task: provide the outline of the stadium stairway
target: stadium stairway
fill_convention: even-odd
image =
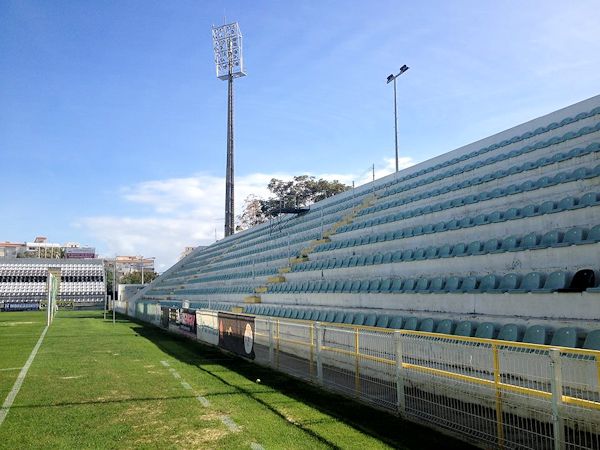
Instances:
[[[311,253],[318,247],[331,241],[331,236],[335,234],[341,227],[351,224],[357,215],[363,210],[372,206],[378,197],[374,194],[370,194],[359,205],[352,208],[350,212],[321,233],[320,238],[312,241],[308,246],[300,250],[297,256],[288,260],[288,265],[278,268],[278,275],[270,277],[266,279],[266,284],[255,288],[255,294],[244,298],[244,303],[261,303],[261,299],[260,294],[268,293],[269,287],[275,284],[284,283],[286,280],[285,274],[290,273],[295,265],[301,263],[308,261]]]

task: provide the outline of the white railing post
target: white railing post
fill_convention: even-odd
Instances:
[[[552,348],[549,352],[550,360],[552,403],[553,432],[554,438],[554,448],[557,450],[561,450],[565,448],[564,429],[564,425],[561,413],[563,387],[562,380],[562,370],[560,350],[556,348]]]
[[[322,355],[322,328],[320,322],[315,322],[316,344],[316,354],[317,376],[317,380],[319,384],[323,385],[323,378]]]
[[[268,318],[268,322],[269,344],[269,362],[270,366],[274,366],[274,346],[273,327],[273,323],[271,318]]]
[[[404,416],[406,407],[405,401],[404,386],[403,359],[402,335],[400,331],[396,331],[394,334],[395,351],[396,367],[396,371],[395,375],[397,395],[397,411],[400,416]]]

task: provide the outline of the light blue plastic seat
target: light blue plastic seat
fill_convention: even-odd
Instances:
[[[405,280],[398,278],[395,279],[393,279],[390,289],[391,292],[402,292],[403,281]]]
[[[320,313],[320,311],[318,310],[312,310],[311,313],[309,320],[316,321],[318,320]]]
[[[377,318],[376,314],[370,314],[366,315],[363,325],[366,326],[371,326],[371,327],[375,326],[377,322]]]
[[[478,325],[477,330],[475,334],[475,337],[483,339],[494,339],[496,332],[496,325],[491,322],[484,322]]]
[[[335,293],[339,293],[343,292],[343,288],[344,286],[345,280],[336,280],[334,284],[333,292]]]
[[[365,293],[369,292],[370,280],[362,280],[360,284],[360,286],[359,290],[361,293]]]
[[[351,286],[351,293],[356,293],[360,292],[361,281],[359,280],[353,280]]]
[[[554,333],[550,345],[554,346],[567,347],[573,348],[577,347],[577,342],[578,338],[576,329],[571,327],[566,327],[558,329]]]
[[[402,261],[404,261],[405,262],[414,260],[413,253],[414,255],[414,251],[411,249],[407,249],[402,252]]]
[[[460,243],[456,244],[452,247],[451,256],[454,257],[458,257],[466,255],[466,248],[467,248],[465,243]]]
[[[353,323],[355,314],[351,312],[349,312],[345,315],[343,323],[346,324],[351,324]]]
[[[415,289],[417,281],[413,278],[409,278],[404,280],[402,287],[402,292],[407,293],[411,293],[415,291]]]
[[[376,320],[375,326],[385,328],[387,328],[389,323],[390,319],[388,315],[378,315],[377,318],[377,322]]]
[[[560,200],[557,206],[557,211],[562,211],[574,209],[576,208],[576,201],[574,197],[570,196]]]
[[[581,227],[573,227],[566,232],[563,237],[562,242],[554,244],[553,246],[558,247],[575,245],[579,245],[585,242],[587,235],[587,230]]]
[[[343,280],[342,286],[339,292],[346,293],[347,293],[351,292],[352,284],[352,280],[346,279],[347,280]]]
[[[555,247],[562,242],[563,237],[563,233],[558,230],[553,230],[544,234],[541,239],[538,247],[543,248],[551,247]]]
[[[425,259],[435,259],[439,258],[439,248],[435,246],[431,246],[427,248],[425,254]]]
[[[502,326],[498,334],[497,339],[506,341],[519,342],[522,338],[522,334],[521,327],[515,324],[510,323]]]
[[[520,279],[520,274],[510,273],[506,274],[501,278],[497,288],[495,289],[488,289],[487,292],[494,293],[499,293],[510,292],[515,290],[519,287]]]
[[[462,292],[466,292],[471,293],[478,292],[479,281],[477,277],[478,276],[469,276],[463,278],[460,289]]]
[[[381,259],[381,264],[388,264],[392,262],[392,253],[389,252],[384,254],[382,260]]]
[[[325,322],[329,322],[330,323],[334,322],[334,320],[336,315],[336,311],[328,311],[325,320]]]
[[[481,279],[478,290],[481,292],[485,292],[492,291],[496,289],[497,289],[499,283],[498,278],[495,274],[488,274]]]
[[[452,248],[449,244],[445,244],[440,247],[439,250],[438,256],[441,258],[447,258],[451,256],[451,252]]]
[[[561,289],[565,289],[569,287],[570,283],[570,276],[567,272],[563,271],[555,271],[550,274],[547,278],[542,289],[532,290],[532,292],[542,292],[540,293],[554,292]]]
[[[515,293],[520,293],[529,292],[541,289],[543,285],[544,275],[539,272],[530,272],[525,275],[518,289],[514,290]]]
[[[317,320],[321,322],[325,322],[327,318],[328,312],[328,311],[323,310],[319,311],[319,312]]]
[[[416,260],[417,261],[426,259],[425,252],[426,254],[426,250],[423,248],[419,248],[415,251],[414,256],[414,260]]]
[[[365,260],[364,266],[365,265],[373,265],[374,261],[374,255],[368,255]]]
[[[445,283],[444,290],[445,292],[452,293],[456,293],[460,291],[460,287],[462,280],[462,278],[457,276],[452,276],[447,279]]]
[[[471,337],[473,336],[475,327],[473,322],[469,321],[461,321],[456,327],[454,333],[454,335],[458,336]]]
[[[503,215],[506,221],[507,220],[514,220],[518,218],[520,218],[520,210],[516,208],[511,208],[506,211],[505,211]]]
[[[524,207],[523,207],[520,212],[521,217],[532,217],[538,214],[538,209],[537,205],[528,205]]]
[[[586,242],[590,243],[599,242],[600,242],[600,225],[596,225],[590,229],[586,239]]]
[[[577,206],[581,208],[598,205],[600,204],[600,193],[592,192],[591,192],[582,196]]]
[[[387,328],[400,329],[402,329],[403,322],[403,318],[400,316],[390,316],[389,319],[388,323]]]
[[[344,323],[345,315],[346,314],[342,311],[338,311],[335,316],[333,322],[336,323]]]
[[[550,214],[555,212],[556,208],[556,203],[553,201],[544,201],[540,206],[540,214]]]
[[[368,292],[373,293],[378,293],[379,291],[380,286],[381,282],[380,280],[371,280],[368,287]]]
[[[455,325],[453,321],[449,319],[444,319],[437,324],[435,331],[436,333],[449,334],[453,334]]]
[[[429,291],[435,293],[443,293],[445,292],[444,287],[444,283],[445,281],[443,277],[433,277],[430,282]]]
[[[364,325],[365,319],[365,315],[362,313],[356,313],[354,316],[352,323],[353,325],[362,326]]]
[[[402,260],[402,256],[403,252],[400,250],[396,251],[392,254],[392,262],[396,263],[397,262],[401,262]]]
[[[541,325],[534,325],[526,328],[525,334],[523,338],[523,342],[527,343],[543,345],[547,344],[548,338],[548,333],[545,327]]]
[[[414,289],[415,292],[425,293],[428,292],[429,288],[429,279],[425,278],[419,278],[416,283]]]
[[[379,292],[382,293],[389,293],[391,288],[392,283],[390,279],[385,279],[380,282]]]
[[[499,240],[494,238],[487,240],[484,244],[483,249],[483,253],[496,253],[500,251],[501,244]]]
[[[435,321],[431,318],[424,318],[420,323],[418,327],[418,331],[424,332],[428,332],[430,333],[434,331],[435,327]]]
[[[482,243],[479,241],[474,241],[470,243],[469,242],[466,253],[470,256],[479,255],[483,253],[482,248]]]
[[[406,330],[409,330],[416,331],[418,327],[418,318],[414,317],[407,317],[405,321],[402,328]]]
[[[595,350],[600,350],[600,330],[595,330],[588,332],[584,342],[583,347],[584,349]]]
[[[537,247],[539,242],[539,236],[535,233],[530,233],[522,237],[521,244],[521,248],[524,249],[532,249]]]

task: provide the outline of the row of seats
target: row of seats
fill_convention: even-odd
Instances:
[[[449,209],[477,203],[507,196],[549,187],[560,184],[592,178],[600,176],[600,164],[592,168],[580,168],[570,171],[562,171],[553,176],[543,176],[534,181],[528,180],[518,184],[512,184],[503,188],[498,188],[488,191],[483,191],[476,195],[472,194],[455,199],[431,204],[411,211],[404,211],[379,218],[369,222],[368,219],[362,221],[358,218],[351,224],[342,227],[337,231],[341,233],[357,229],[409,218]],[[409,197],[393,200],[381,205],[382,209],[387,209],[406,205],[410,203],[440,195],[440,191],[450,192],[450,186],[438,190],[419,194]]]
[[[338,240],[322,244],[315,248],[316,253],[360,245],[364,245],[422,235],[448,231],[501,222],[526,218],[565,211],[600,205],[600,193],[592,192],[577,198],[572,196],[566,197],[557,202],[550,200],[537,204],[532,204],[519,208],[515,208],[467,217],[457,220],[455,219],[436,223],[403,228],[402,230],[374,233],[361,237]],[[408,213],[401,213],[390,218],[385,217],[362,223],[359,228],[377,225],[397,220],[397,216],[403,216]],[[351,230],[347,227],[346,231]]]
[[[414,249],[399,250],[391,252],[348,256],[340,258],[321,259],[299,263],[292,267],[293,272],[335,269],[394,263],[428,260],[443,258],[462,257],[540,249],[564,247],[574,245],[592,244],[600,242],[600,225],[596,225],[590,229],[579,227],[573,227],[564,232],[560,230],[551,230],[542,235],[533,232],[522,236],[510,236],[502,239],[492,238],[484,242],[477,240],[468,243],[445,244],[438,246],[421,247]]]
[[[270,285],[268,289],[268,293],[440,293],[540,293],[547,293],[570,289],[581,291],[586,290],[596,292],[594,271],[590,269],[584,269],[577,272],[573,278],[569,272],[561,271],[555,271],[548,274],[537,272],[529,272],[524,275],[516,273],[509,273],[504,275],[490,274],[483,276],[467,276],[403,278],[381,279],[354,279],[292,281]]]
[[[569,124],[600,114],[600,108],[594,108],[592,111],[581,113],[574,117],[566,118],[559,123],[554,122],[544,127],[539,127],[533,131],[524,133],[521,135],[488,146],[431,166],[426,167],[420,170],[401,177],[397,177],[377,187],[377,189],[385,189],[394,185],[438,170],[450,166],[460,163],[498,149],[548,132]],[[328,206],[337,203],[336,201],[328,203]],[[338,202],[343,200],[341,198]]]
[[[485,339],[495,339],[508,341],[576,348],[580,343],[577,330],[571,327],[561,328],[553,331],[542,325],[533,325],[526,328],[515,324],[506,324],[501,326],[491,322],[478,322],[466,320],[458,323],[450,319],[438,320],[431,318],[404,317],[393,315],[372,313],[368,314],[339,310],[335,311],[329,310],[302,309],[262,305],[253,305],[245,309],[245,313],[250,314],[287,318],[295,320],[306,320],[362,326],[366,326],[446,334],[465,337],[475,337]],[[583,341],[582,348],[600,350],[600,329],[588,333]]]
[[[435,183],[447,178],[461,174],[503,161],[521,156],[528,153],[554,145],[556,145],[600,130],[600,121],[595,126],[591,126],[584,127],[577,131],[568,132],[561,136],[556,136],[545,141],[540,141],[533,145],[526,146],[518,150],[514,150],[507,153],[503,153],[477,162],[458,167],[442,173],[408,184],[402,185],[386,191],[382,198],[429,184]],[[535,163],[538,167],[563,161],[572,157],[571,152],[562,152],[554,155],[550,158],[542,158]],[[573,155],[577,155],[576,151]],[[531,163],[525,163],[526,165]]]
[[[251,286],[243,285],[234,285],[232,286],[223,286],[200,288],[188,288],[175,291],[159,288],[148,292],[148,294],[157,295],[170,295],[176,293],[182,295],[201,295],[224,294],[246,294],[254,292],[254,288]]]

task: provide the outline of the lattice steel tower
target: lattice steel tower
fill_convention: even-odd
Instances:
[[[227,137],[226,191],[225,202],[225,237],[234,233],[234,125],[233,82],[234,78],[245,76],[242,55],[242,36],[237,22],[212,28],[212,32],[217,78],[228,81]]]

